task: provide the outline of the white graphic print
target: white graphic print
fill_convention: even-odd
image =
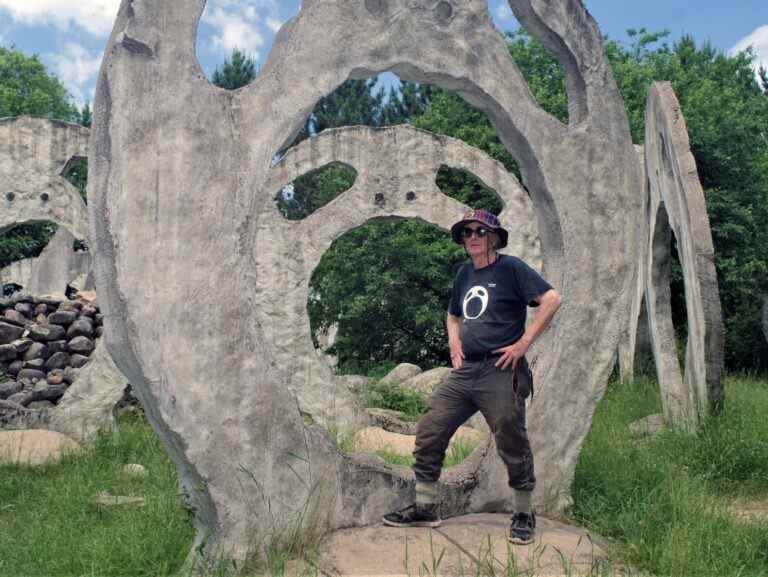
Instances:
[[[463,302],[463,312],[465,319],[473,320],[478,318],[483,315],[487,307],[489,299],[489,294],[485,287],[481,286],[474,286],[466,292]],[[473,299],[480,299],[481,306],[478,314],[470,316],[468,312],[469,304]]]

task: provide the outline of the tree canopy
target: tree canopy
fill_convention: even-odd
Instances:
[[[216,68],[212,76],[212,83],[217,86],[229,90],[235,90],[245,86],[255,79],[257,72],[257,66],[254,58],[245,54],[238,49],[234,48],[230,57],[224,61],[221,67]]]

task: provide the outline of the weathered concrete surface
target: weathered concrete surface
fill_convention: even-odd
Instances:
[[[319,146],[309,142],[289,153],[278,167],[270,166],[276,150],[291,142],[318,99],[347,79],[391,70],[408,80],[438,84],[454,90],[489,115],[505,145],[517,159],[534,206],[545,276],[566,296],[558,320],[532,356],[539,389],[529,417],[538,466],[540,511],[567,507],[576,459],[611,370],[620,332],[627,323],[640,228],[639,174],[622,102],[603,54],[600,30],[578,0],[509,2],[518,20],[552,50],[566,71],[571,124],[564,125],[538,107],[488,14],[485,0],[435,3],[427,0],[304,0],[300,14],[283,26],[257,81],[234,93],[215,88],[204,79],[195,57],[194,40],[203,2],[123,1],[101,70],[94,107],[89,192],[97,291],[106,314],[105,337],[117,364],[130,380],[177,467],[194,507],[204,553],[242,558],[272,532],[299,522],[320,524],[323,529],[369,524],[413,498],[412,473],[367,455],[341,456],[313,415],[355,413],[346,390],[324,390],[322,399],[304,388],[317,364],[300,356],[310,340],[289,357],[282,342],[292,327],[308,336],[305,291],[313,266],[334,238],[374,217],[417,217],[444,227],[461,214],[461,205],[429,188],[412,188],[395,177],[352,189],[303,221],[293,224],[279,218],[273,195],[292,173],[287,160]],[[447,514],[504,508],[509,494],[503,469],[490,441],[445,475],[440,489]],[[421,175],[425,155],[399,153],[428,138],[408,129],[389,129],[375,135],[353,129],[329,138],[359,174],[377,174],[375,163],[391,162],[405,168],[396,174]],[[374,137],[399,154],[396,160],[370,156]],[[478,166],[468,168],[487,182]]]
[[[724,393],[721,379],[723,366],[724,338],[714,253],[705,201],[694,158],[691,152],[685,121],[671,84],[667,82],[654,82],[649,93],[646,112],[645,155],[649,187],[649,206],[650,224],[648,240],[647,282],[645,296],[658,379],[661,387],[665,419],[676,424],[695,425],[699,417],[709,414],[722,406]],[[684,276],[688,332],[684,374],[680,370],[671,311],[669,278],[672,233],[677,241],[678,253]]]
[[[595,568],[607,563],[607,555],[598,538],[594,538],[585,530],[541,517],[537,518],[537,535],[533,544],[526,546],[512,546],[506,541],[510,520],[508,515],[484,513],[467,515],[446,519],[439,528],[395,528],[383,526],[340,530],[328,536],[321,544],[317,567],[326,575],[353,576],[376,575],[398,576],[427,574],[452,576],[483,574],[530,575],[554,577],[564,576],[593,575]]]
[[[35,258],[25,259],[16,262],[0,270],[0,284],[14,283],[20,285],[26,293],[38,295],[54,293],[65,293],[68,286],[72,284],[77,285],[81,289],[92,288],[92,278],[89,282],[91,266],[90,253],[83,251],[74,252],[73,246],[75,239],[66,228],[60,227],[39,256]]]
[[[641,242],[639,243],[637,253],[637,260],[634,264],[634,281],[630,312],[629,318],[619,341],[618,354],[618,360],[620,379],[625,382],[634,378],[638,347],[639,332],[647,327],[647,319],[641,318],[646,308],[644,301],[645,290],[647,281],[648,239],[650,225],[646,217],[642,217],[638,223]],[[641,203],[641,215],[647,215],[649,201],[648,180],[645,168],[645,150],[643,146],[634,145],[640,171],[640,180],[635,191]]]
[[[114,412],[117,402],[121,399],[128,380],[122,375],[104,346],[103,339],[99,340],[88,364],[79,371],[77,378],[67,390],[60,402],[50,413],[48,428],[65,434],[83,443],[91,442],[98,431],[115,428],[116,421]]]
[[[455,139],[437,136],[406,125],[383,129],[357,127],[329,130],[290,149],[271,172],[265,188],[274,194],[298,177],[333,162],[340,162],[353,167],[358,172],[355,182],[349,190],[301,221],[288,221],[282,218],[271,195],[261,208],[263,219],[255,238],[256,245],[271,247],[255,253],[255,268],[261,272],[256,282],[255,305],[258,319],[270,339],[275,345],[278,365],[291,366],[289,386],[297,395],[300,408],[325,423],[356,421],[359,409],[347,390],[334,377],[323,357],[313,347],[306,308],[311,275],[334,240],[345,232],[371,219],[389,216],[421,219],[448,229],[468,207],[442,194],[435,181],[441,165],[469,170],[498,194],[505,204],[499,219],[510,229],[509,251],[527,260],[533,266],[541,268],[540,247],[532,204],[515,177],[500,164],[481,151]],[[400,376],[398,369],[408,372],[403,364],[381,382],[402,380],[416,373]],[[414,365],[410,365],[417,372],[422,371]]]
[[[87,213],[85,204],[77,191],[64,177],[71,164],[79,158],[86,158],[89,135],[89,129],[78,125],[41,118],[18,117],[0,119],[0,191],[3,210],[0,214],[0,234],[18,224],[36,221],[48,220],[68,229],[75,238],[87,239]]]

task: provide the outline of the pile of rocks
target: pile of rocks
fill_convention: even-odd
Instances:
[[[79,369],[89,362],[89,357],[95,348],[95,341],[103,333],[102,318],[93,294],[83,295],[74,300],[69,300],[63,295],[51,295],[39,297],[19,294],[0,301],[0,371],[6,375],[0,378],[0,418],[3,412],[23,412],[24,408],[37,410],[53,407],[62,397],[69,386],[77,377]]]

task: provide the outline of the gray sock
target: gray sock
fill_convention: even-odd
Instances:
[[[438,492],[437,487],[437,483],[426,483],[416,481],[416,504],[433,504],[437,502]]]
[[[532,505],[532,491],[524,491],[513,489],[513,505],[515,512],[530,513]]]

